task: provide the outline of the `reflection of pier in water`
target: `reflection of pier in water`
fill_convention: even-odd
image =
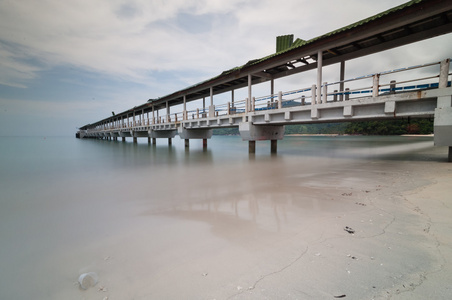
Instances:
[[[131,137],[135,143],[138,137],[148,138],[149,143],[155,143],[157,138],[167,138],[170,144],[177,133],[188,149],[190,139],[202,139],[205,148],[214,128],[238,127],[243,140],[249,141],[249,151],[255,153],[255,142],[259,140],[271,140],[271,151],[276,152],[278,140],[283,139],[284,125],[333,122],[346,122],[421,117],[435,118],[435,145],[449,147],[449,161],[452,161],[452,88],[449,80],[450,72],[449,57],[441,61],[345,79],[345,65],[349,60],[394,48],[452,32],[452,3],[437,0],[412,1],[377,15],[308,41],[299,39],[293,40],[293,35],[278,37],[276,53],[260,59],[250,61],[245,65],[225,71],[218,76],[158,99],[151,99],[146,103],[123,112],[81,127],[77,134],[79,138],[124,139]],[[296,74],[317,69],[317,78],[312,78],[313,85],[291,91],[275,93],[274,82]],[[340,64],[339,81],[331,83],[323,82],[323,67],[333,64]],[[259,97],[253,96],[253,85],[269,82],[270,95]],[[235,99],[235,90],[246,89],[248,96],[244,99]],[[222,100],[213,102],[216,95],[223,95]],[[206,97],[210,99],[210,105],[206,108]],[[231,93],[227,97],[229,101],[225,101],[224,93]],[[189,110],[187,104],[193,104]]]

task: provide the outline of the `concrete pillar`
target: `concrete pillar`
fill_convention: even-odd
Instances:
[[[202,116],[204,119],[205,115],[206,106],[205,103],[205,97],[203,97],[203,112]]]
[[[126,142],[126,138],[124,137],[122,137],[122,142]]]
[[[390,92],[388,93],[393,94],[395,93],[396,84],[396,81],[395,80],[391,80],[390,83]]]
[[[448,84],[448,77],[450,65],[450,59],[446,59],[446,60],[441,61],[440,68],[439,84],[439,88],[446,88]]]
[[[152,124],[155,124],[155,116],[154,105],[152,105]]]
[[[317,102],[315,103],[321,103],[321,92],[322,76],[323,58],[323,56],[322,51],[318,51],[317,58]]]
[[[168,138],[168,145],[172,145],[172,138]]]
[[[203,139],[203,149],[207,148],[207,139]]]
[[[152,144],[155,145],[156,143],[156,138],[152,138]]]
[[[189,148],[189,139],[185,139],[184,142],[185,148]]]
[[[151,142],[151,137],[148,137],[148,144],[152,143]]]
[[[374,97],[378,97],[379,93],[379,82],[380,74],[376,74],[374,75],[373,76],[373,81],[372,96]]]
[[[271,79],[270,83],[271,87],[270,85],[271,92],[270,90],[271,94],[270,92],[271,96],[271,102],[274,102],[274,97],[273,99],[274,91],[274,79]]]
[[[255,153],[256,148],[255,144],[256,146],[256,141],[252,140],[250,140],[249,143],[249,153]]]
[[[234,90],[231,90],[231,99],[232,107],[234,107]]]
[[[170,110],[169,103],[170,102],[166,101],[166,113],[167,117],[166,120],[168,123],[170,119]]]
[[[345,61],[341,61],[340,64],[340,87],[339,89],[341,93],[340,96],[340,101],[344,101],[344,82],[343,82],[345,79]]]
[[[186,105],[186,95],[184,95],[183,98],[183,120],[187,120],[187,116]]]
[[[311,90],[311,105],[317,104],[316,103],[317,99],[315,98],[317,98],[316,94],[317,95],[316,91],[317,91],[316,85],[312,85]]]
[[[271,140],[271,152],[272,154],[276,154],[277,152],[277,140]]]
[[[248,98],[250,102],[252,98],[252,75],[250,74],[248,74]]]
[[[211,85],[210,90],[210,105],[213,106],[213,88]]]

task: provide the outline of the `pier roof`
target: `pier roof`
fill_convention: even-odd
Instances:
[[[151,99],[145,103],[92,124],[85,125],[79,129],[85,129],[129,115],[134,112],[138,113],[151,111],[153,105],[155,109],[165,108],[167,101],[170,106],[182,104],[185,96],[187,102],[210,96],[210,87],[212,87],[213,95],[248,86],[248,74],[252,79],[252,85],[310,70],[317,67],[317,55],[322,52],[323,67],[324,66],[379,52],[444,34],[452,32],[452,0],[413,0],[378,14],[306,41],[299,39],[295,40],[292,45],[284,50],[276,52],[262,58],[250,60],[246,64],[226,70],[214,77],[157,99]]]

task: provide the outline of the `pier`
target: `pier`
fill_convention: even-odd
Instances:
[[[284,138],[284,125],[299,124],[345,122],[407,118],[434,118],[434,141],[436,146],[447,146],[449,150],[448,160],[452,162],[452,90],[450,78],[450,58],[433,62],[423,61],[418,65],[375,73],[352,78],[345,78],[346,61],[452,32],[452,5],[451,1],[431,0],[418,0],[409,2],[337,30],[307,41],[296,39],[291,35],[277,37],[276,52],[263,58],[251,60],[244,65],[223,72],[217,76],[187,88],[157,99],[149,99],[146,103],[79,128],[76,136],[80,138],[97,138],[114,140],[130,138],[135,142],[140,138],[147,138],[149,143],[154,143],[157,138],[167,138],[169,145],[176,135],[185,140],[185,146],[189,147],[190,139],[202,140],[203,146],[207,148],[207,140],[211,138],[213,128],[237,127],[244,142],[248,141],[250,154],[255,151],[256,141],[271,140],[271,153],[277,152],[277,141]],[[311,70],[317,70],[311,85],[290,91],[274,91],[275,80],[281,80]],[[323,67],[339,63],[339,82],[323,82]],[[253,85],[268,83],[268,94],[260,96],[253,94]],[[236,99],[235,90],[247,89],[247,96],[243,99]],[[213,101],[220,94],[222,101]]]

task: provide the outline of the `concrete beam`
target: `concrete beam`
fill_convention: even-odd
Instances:
[[[284,136],[285,129],[284,125],[261,125],[257,126],[249,122],[243,122],[239,124],[239,130],[242,140],[246,141],[269,140],[282,140]]]
[[[212,129],[187,129],[182,126],[181,125],[178,129],[178,133],[180,138],[185,140],[190,139],[209,139],[212,137],[213,131]]]
[[[154,139],[157,138],[173,138],[176,136],[177,132],[177,130],[149,130],[148,132],[148,136]]]

